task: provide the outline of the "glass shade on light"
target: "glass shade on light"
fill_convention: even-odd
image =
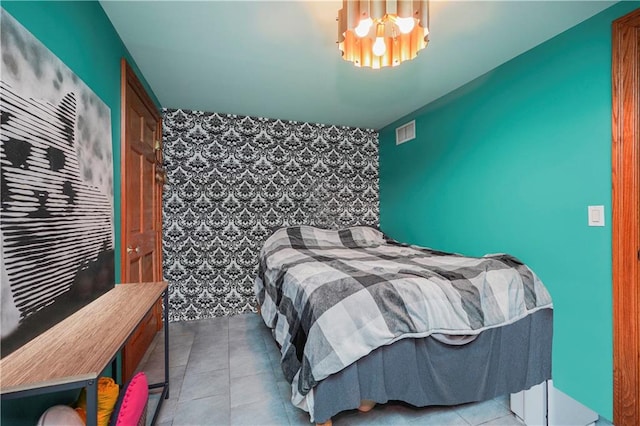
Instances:
[[[358,25],[354,30],[357,36],[361,38],[367,36],[373,23],[373,22],[371,18],[367,18],[360,21]]]
[[[384,24],[380,23],[376,25],[376,38],[374,43],[372,47],[372,51],[374,55],[379,57],[383,56],[386,52],[386,44],[384,38],[385,32],[385,28]]]
[[[419,0],[415,1],[407,0],[343,0],[343,8],[338,11],[338,44],[344,59],[359,67],[370,67],[376,69],[387,66],[396,66],[404,61],[413,59],[428,44],[428,0]],[[370,30],[375,27],[375,31]]]
[[[411,32],[415,26],[415,20],[412,18],[396,18],[396,23],[398,27],[400,32],[404,34],[407,34]]]
[[[372,47],[372,51],[375,56],[382,56],[385,54],[386,50],[386,45],[383,37],[377,37]]]

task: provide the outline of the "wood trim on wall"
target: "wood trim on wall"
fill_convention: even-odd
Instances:
[[[122,70],[123,78],[136,92],[140,97],[147,108],[153,115],[157,121],[161,121],[161,115],[157,107],[151,99],[149,95],[143,85],[140,81],[136,74],[131,67],[123,57],[122,59]],[[126,89],[126,83],[124,86]]]
[[[613,333],[614,425],[619,426],[640,426],[640,288],[639,282],[640,242],[640,184],[640,131],[639,127],[640,105],[640,8],[613,22],[612,45],[612,224],[613,286]]]
[[[121,128],[120,133],[121,137],[120,142],[120,152],[121,156],[120,163],[121,205],[120,220],[121,218],[120,252],[121,264],[120,269],[121,283],[126,275],[126,268],[128,268],[128,259],[126,250],[128,238],[127,232],[128,226],[128,221],[126,213],[124,209],[127,203],[126,198],[127,194],[124,188],[126,181],[127,172],[126,167],[126,160],[125,144],[127,132],[126,114],[127,104],[127,75],[130,68],[126,61],[123,57],[121,60],[121,94],[120,98],[121,102],[120,120]]]
[[[121,283],[162,281],[162,254],[161,250],[162,224],[161,198],[162,187],[156,174],[158,163],[158,153],[156,149],[161,149],[161,138],[162,122],[160,113],[133,70],[123,57],[121,61],[121,253]],[[160,298],[153,308],[142,321],[129,338],[122,351],[122,382],[126,382],[133,374],[157,331],[162,327],[162,303]],[[131,219],[137,215],[139,228],[132,229]],[[150,256],[152,260],[152,269],[147,268]],[[152,217],[147,214],[151,209]],[[151,248],[151,239],[154,243]]]

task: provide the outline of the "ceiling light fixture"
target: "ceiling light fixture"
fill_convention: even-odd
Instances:
[[[428,40],[428,0],[343,0],[343,8],[338,11],[338,45],[342,53],[343,59],[354,63],[357,67],[369,67],[376,69],[387,66],[396,66],[405,61],[415,58],[420,50],[426,47]]]

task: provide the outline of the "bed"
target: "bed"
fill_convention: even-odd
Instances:
[[[418,407],[433,405],[452,405],[483,400],[523,390],[551,378],[552,302],[549,293],[533,271],[513,256],[502,254],[468,257],[400,243],[389,238],[374,228],[362,226],[338,230],[326,230],[308,226],[293,226],[276,230],[266,241],[260,252],[258,272],[254,288],[262,317],[280,347],[282,372],[292,387],[291,403],[309,413],[311,422],[324,423],[341,411],[362,407],[363,401],[377,402],[402,401]]]

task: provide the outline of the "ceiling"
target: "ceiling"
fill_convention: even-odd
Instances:
[[[337,47],[337,12],[343,4],[339,1],[102,1],[102,6],[163,107],[187,109],[378,129],[419,108],[612,5],[615,1],[430,1],[430,43],[416,58],[397,67],[377,70],[358,68],[343,60]]]

